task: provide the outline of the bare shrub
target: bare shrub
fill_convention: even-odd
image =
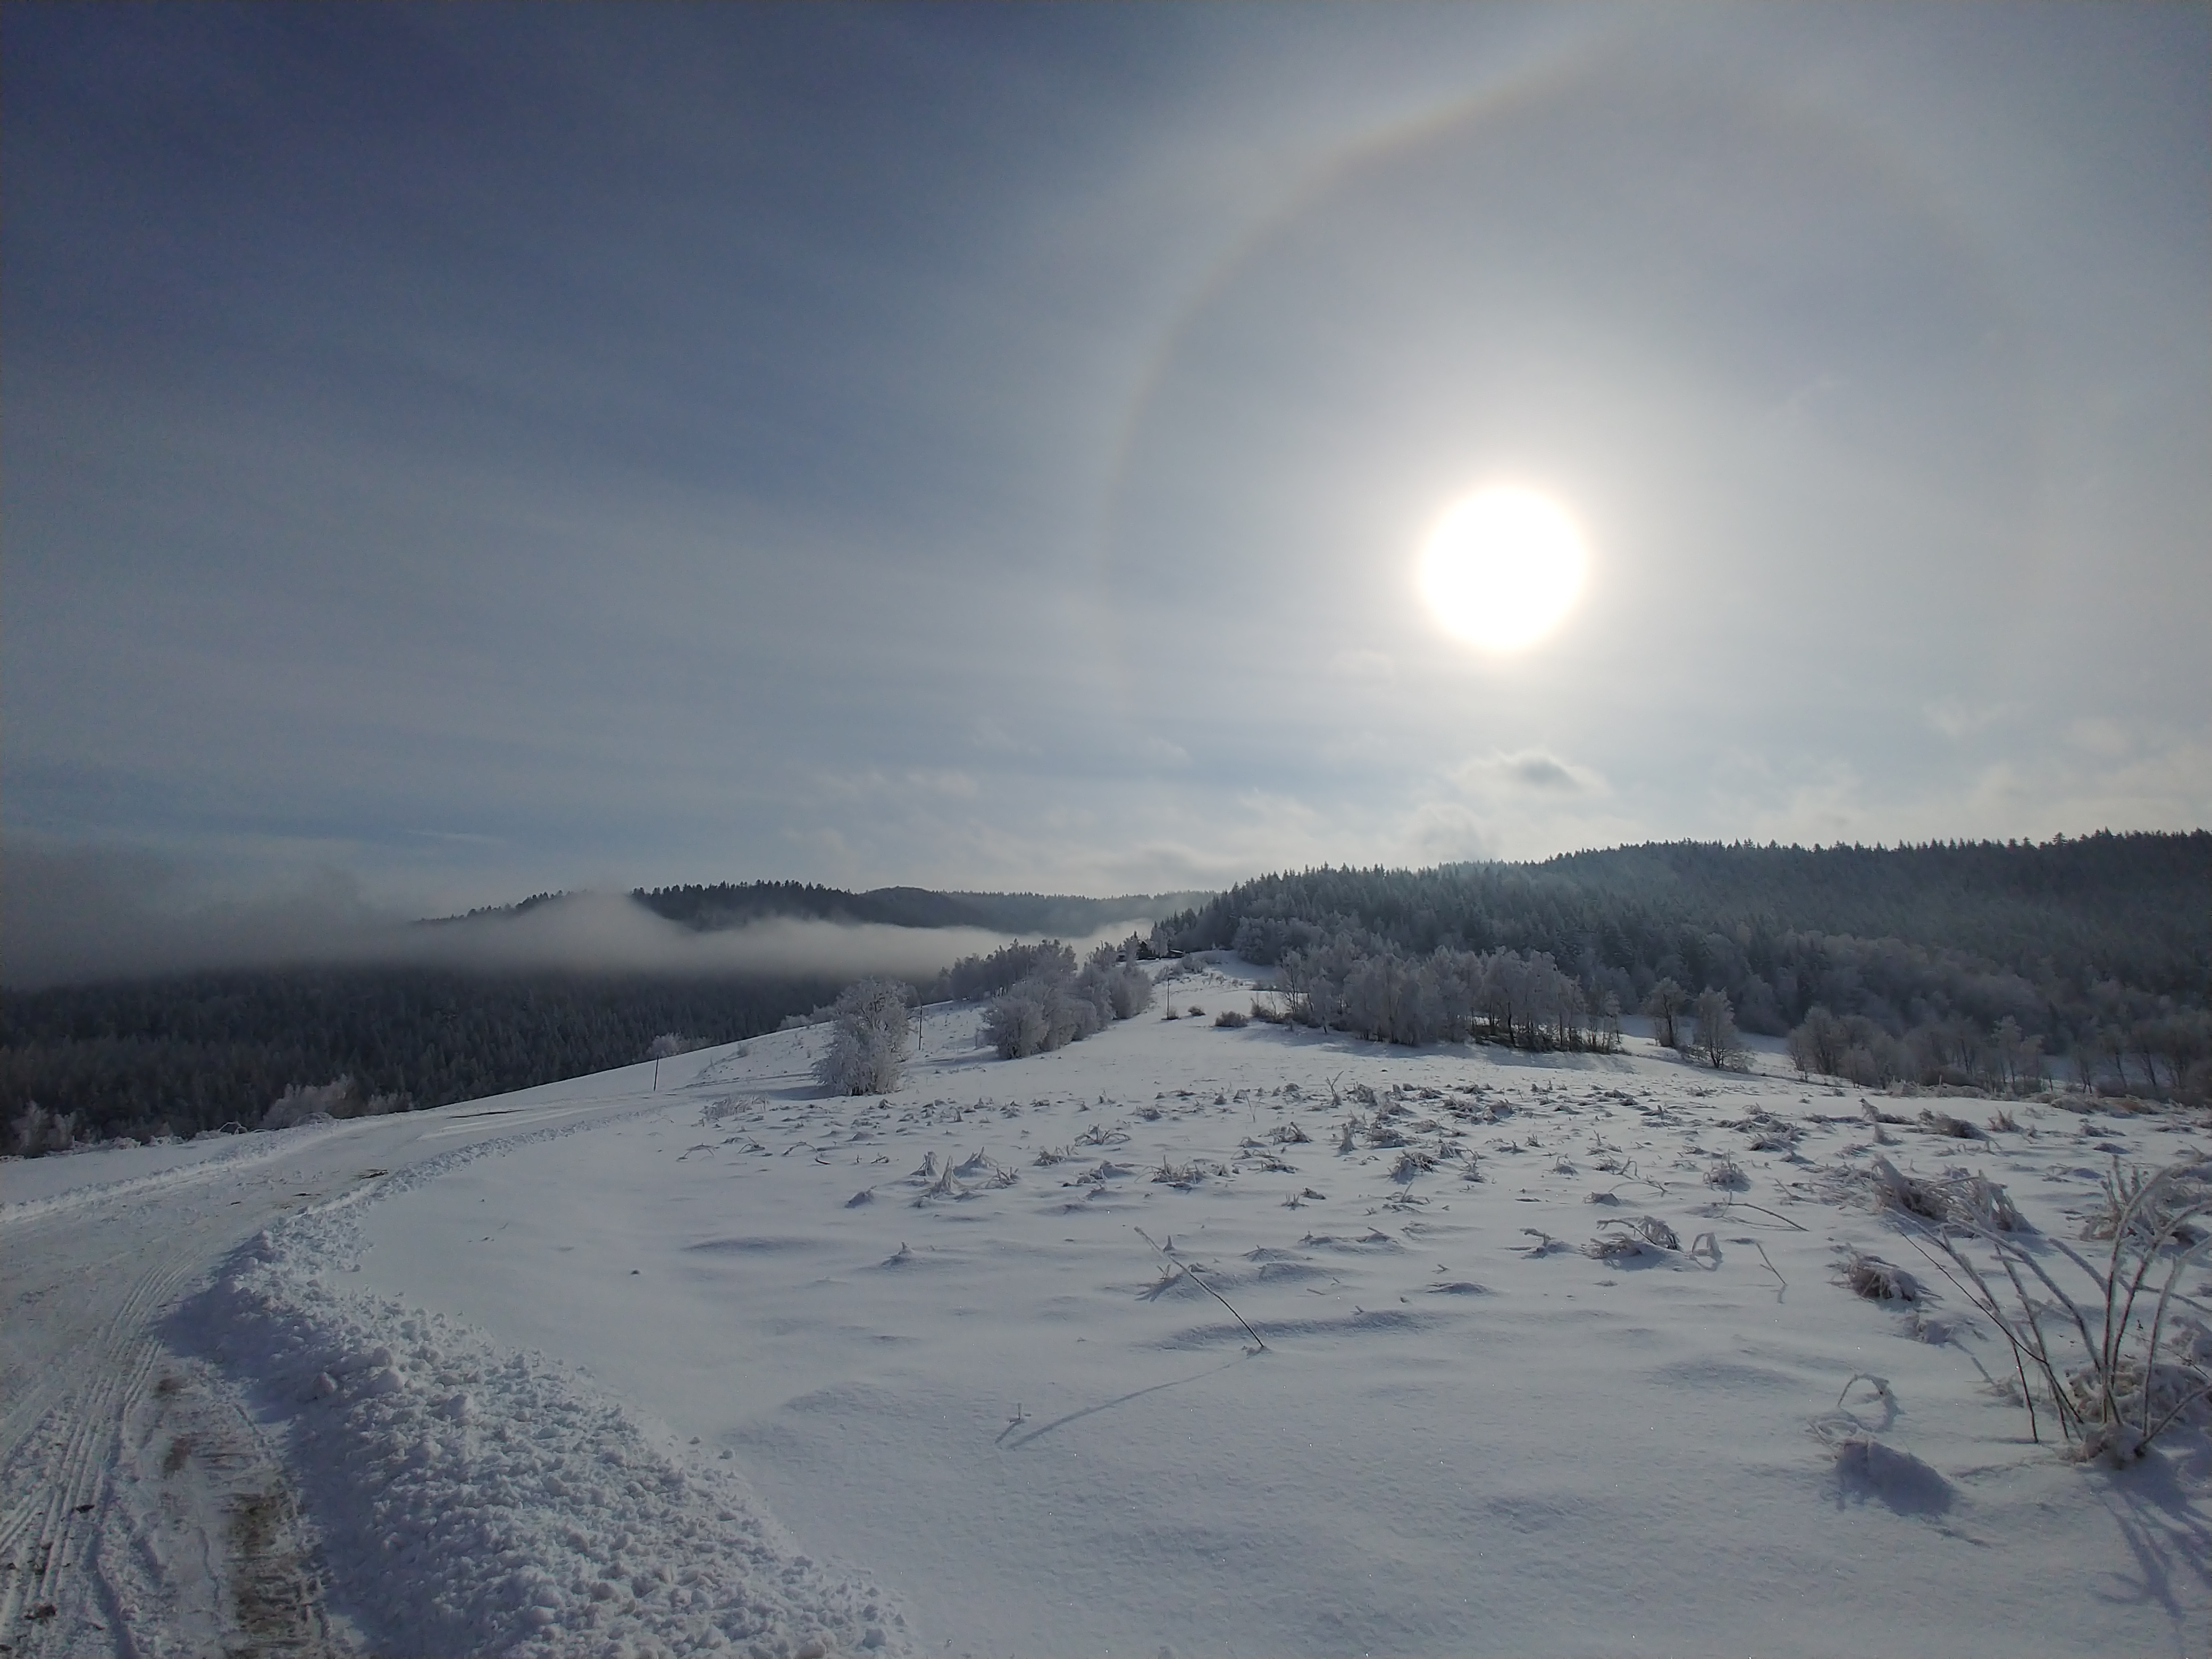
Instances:
[[[1607,1261],[1631,1259],[1651,1250],[1679,1252],[1681,1247],[1679,1236],[1667,1222],[1648,1215],[1633,1219],[1608,1219],[1600,1224],[1606,1231],[1583,1250],[1588,1255]]]
[[[1978,1173],[1954,1171],[1941,1177],[1916,1176],[1899,1170],[1886,1158],[1876,1155],[1871,1170],[1860,1178],[1869,1188],[1878,1206],[1931,1222],[2008,1233],[2021,1230],[2024,1224],[2004,1188]]]
[[[1212,1176],[1218,1176],[1224,1173],[1220,1167],[1196,1158],[1185,1164],[1176,1164],[1164,1152],[1159,1164],[1150,1177],[1153,1182],[1179,1187],[1189,1187]]]
[[[2041,1439],[2032,1371],[2073,1456],[2133,1462],[2175,1421],[2202,1421],[2212,1391],[2212,1347],[2177,1288],[2183,1271],[2201,1260],[2212,1240],[2198,1224],[2212,1209],[2212,1190],[2203,1160],[2185,1160],[2151,1171],[2115,1176],[2108,1186],[2110,1249],[2094,1262],[2059,1239],[2047,1245],[2088,1281],[2085,1295],[2069,1293],[2016,1232],[1979,1219],[1916,1218],[1906,1237],[1998,1328],[2012,1349],[2033,1437]],[[2002,1300],[1977,1255],[1989,1259],[2013,1291],[2009,1303]]]
[[[1880,1258],[1851,1249],[1838,1270],[1838,1279],[1856,1295],[1866,1299],[1922,1304],[1929,1295],[1915,1275]]]
[[[2154,1174],[2137,1169],[2123,1172],[2116,1155],[2110,1172],[2103,1178],[2101,1206],[2086,1220],[2081,1237],[2093,1242],[2117,1239],[2124,1227],[2135,1227],[2138,1243],[2172,1228],[2176,1241],[2191,1246],[2203,1237],[2203,1231],[2176,1217],[2176,1210],[2203,1212],[2212,1192],[2212,1163],[2181,1163]]]
[[[1401,1182],[1409,1182],[1419,1174],[1432,1170],[1437,1167],[1437,1159],[1431,1154],[1409,1147],[1401,1152],[1392,1166],[1391,1179]]]
[[[766,1105],[765,1098],[757,1096],[731,1096],[720,1098],[702,1108],[702,1127],[710,1127],[741,1112]]]

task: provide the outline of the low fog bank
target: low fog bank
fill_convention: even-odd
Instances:
[[[521,912],[426,923],[368,901],[352,877],[331,870],[248,897],[215,896],[175,866],[150,854],[119,849],[12,848],[0,864],[0,983],[11,990],[210,969],[313,965],[437,966],[493,973],[542,970],[701,975],[727,974],[927,976],[963,956],[990,951],[1014,935],[977,927],[922,928],[781,917],[704,933],[662,918],[623,895],[577,893]],[[1079,946],[1149,927],[1151,917],[1128,917],[1073,943]]]
[[[875,972],[913,978],[931,975],[960,957],[994,951],[1013,935],[974,927],[920,928],[785,917],[763,920],[723,930],[700,932],[650,912],[626,896],[580,893],[512,916],[481,917],[433,924],[410,930],[404,960],[500,971],[536,968],[681,974],[746,973],[854,976]],[[1149,928],[1150,918],[1118,921],[1079,946]]]

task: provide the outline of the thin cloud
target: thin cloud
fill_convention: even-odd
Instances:
[[[1453,780],[1470,793],[1491,794],[1503,790],[1563,795],[1595,795],[1606,793],[1606,780],[1593,769],[1571,763],[1539,749],[1471,758],[1453,769]]]

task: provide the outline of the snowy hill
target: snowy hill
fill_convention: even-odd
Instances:
[[[1747,1074],[1700,1070],[1636,1038],[1618,1056],[1384,1047],[1212,1018],[1246,1006],[1261,971],[1231,960],[1171,982],[1175,1003],[1052,1054],[1000,1062],[976,1042],[974,1005],[931,1007],[905,1087],[888,1097],[823,1100],[811,1069],[824,1030],[774,1035],[644,1066],[408,1117],[6,1166],[0,1611],[16,1652],[200,1652],[218,1643],[419,1652],[1330,1652],[2204,1653],[2212,1626],[2212,1452],[2197,1409],[2126,1468],[2032,1442],[2009,1347],[1874,1198],[1877,1160],[1948,1193],[1970,1171],[2002,1185],[2053,1274],[2100,1204],[2115,1158],[2148,1167],[2205,1153],[2202,1117],[1874,1097],[1803,1084],[1764,1054]],[[2203,1258],[2183,1273],[2166,1358],[2207,1360]],[[1909,1270],[1917,1300],[1865,1299],[1844,1281],[1853,1250]]]

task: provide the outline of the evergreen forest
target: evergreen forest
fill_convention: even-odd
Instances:
[[[2080,1083],[2202,1097],[2212,1057],[2212,832],[2100,835],[2041,842],[1951,842],[1892,848],[1664,843],[1570,854],[1533,864],[1469,863],[1419,870],[1322,868],[1258,878],[1157,924],[1151,943],[1158,951],[1223,949],[1284,967],[1286,981],[1338,983],[1364,957],[1398,961],[1449,952],[1503,951],[1556,965],[1592,1012],[1608,1007],[1666,1018],[1706,992],[1721,993],[1742,1030],[1792,1039],[1819,1070],[1862,1084],[2008,1082],[2055,1069]]]

